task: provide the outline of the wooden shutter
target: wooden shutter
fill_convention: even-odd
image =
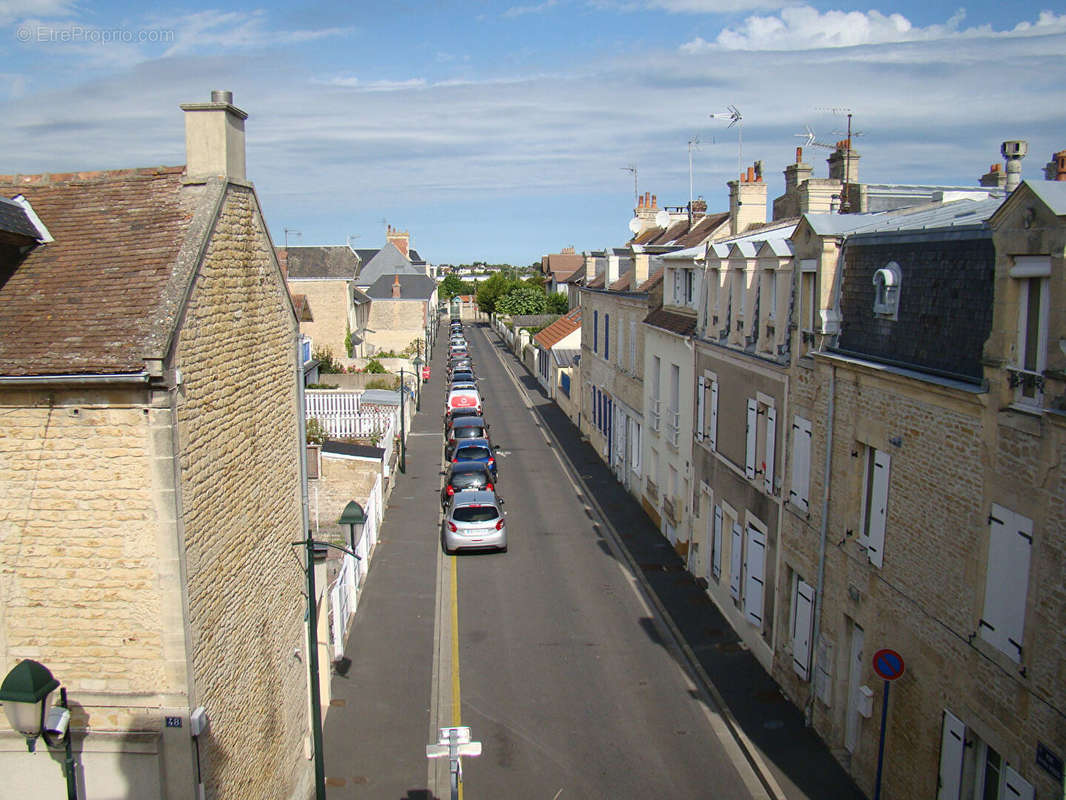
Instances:
[[[735,600],[740,600],[743,536],[743,532],[738,522],[733,522],[732,526],[731,541],[731,560],[730,593]]]
[[[979,626],[981,636],[1020,664],[1022,658],[1022,648],[1032,543],[1032,521],[1001,506],[993,504],[989,520],[989,544],[984,607]]]
[[[937,800],[960,800],[965,746],[965,725],[949,711],[945,710],[943,721]]]
[[[768,406],[766,414],[767,418],[766,425],[764,476],[764,488],[766,493],[772,496],[774,492],[774,468],[776,425],[776,409]]]
[[[749,526],[747,530],[747,542],[745,564],[746,578],[744,596],[744,611],[749,622],[757,627],[762,627],[766,539],[766,535],[754,528]]]
[[[710,441],[710,446],[712,450],[716,450],[718,411],[718,382],[716,378],[711,380],[710,417],[710,427],[707,435]]]
[[[790,502],[805,513],[809,512],[810,461],[811,445],[811,422],[795,415],[792,427],[792,445],[793,451],[791,485],[789,495]]]
[[[1033,786],[1025,780],[1008,764],[1005,769],[1004,790],[1005,788],[1005,800],[1034,800],[1035,796],[1035,791]]]
[[[721,574],[722,550],[723,528],[723,514],[721,506],[715,506],[714,511],[714,516],[712,546],[711,562],[712,575],[716,582],[720,580]]]
[[[697,427],[695,437],[697,441],[703,441],[705,434],[705,406],[706,378],[700,375],[697,384],[696,407],[696,419]]]
[[[747,399],[746,448],[745,475],[750,480],[755,479],[756,469],[757,415],[757,401],[753,398]]]
[[[801,579],[797,579],[796,592],[793,600],[795,610],[792,637],[793,668],[803,681],[809,680],[810,670],[811,641],[813,629],[813,610],[815,591],[813,587]]]
[[[891,459],[888,453],[880,450],[875,450],[872,466],[874,472],[871,484],[869,503],[868,557],[871,563],[878,567],[883,566],[883,554],[889,485],[890,463]]]

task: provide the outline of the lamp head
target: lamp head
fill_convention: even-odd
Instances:
[[[0,700],[3,704],[6,715],[12,728],[26,736],[28,750],[34,751],[36,738],[41,735],[47,710],[49,694],[61,685],[47,668],[35,661],[27,659],[20,662],[8,673],[0,687]]]

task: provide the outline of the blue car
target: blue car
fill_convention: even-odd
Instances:
[[[497,477],[497,469],[494,451],[488,439],[481,438],[459,440],[457,442],[450,459],[451,463],[455,463],[463,461],[474,461],[486,464],[490,470],[495,481]]]

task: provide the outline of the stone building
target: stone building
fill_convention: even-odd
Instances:
[[[367,334],[365,343],[367,356],[379,352],[401,352],[414,345],[422,348],[421,353],[425,357],[424,344],[434,319],[437,301],[437,286],[434,280],[423,275],[393,273],[382,275],[366,289],[366,294],[371,300]]]
[[[199,774],[207,798],[288,798],[309,796],[313,777],[308,754],[308,671],[299,654],[305,651],[303,571],[290,546],[306,528],[301,487],[298,326],[257,197],[244,169],[244,114],[226,91],[209,102],[185,105],[187,166],[86,173],[0,176],[3,196],[21,195],[48,233],[18,247],[0,247],[0,494],[0,670],[30,658],[46,665],[68,691],[78,781],[87,797],[195,798]],[[42,796],[62,793],[64,779],[59,761],[27,755],[23,739],[0,727],[0,769],[9,795]],[[190,734],[190,712],[204,706],[209,728],[195,740]]]

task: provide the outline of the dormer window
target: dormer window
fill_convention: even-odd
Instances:
[[[895,262],[889,262],[886,266],[876,271],[873,278],[875,292],[873,309],[875,314],[897,320],[901,277],[901,271],[899,265]]]

